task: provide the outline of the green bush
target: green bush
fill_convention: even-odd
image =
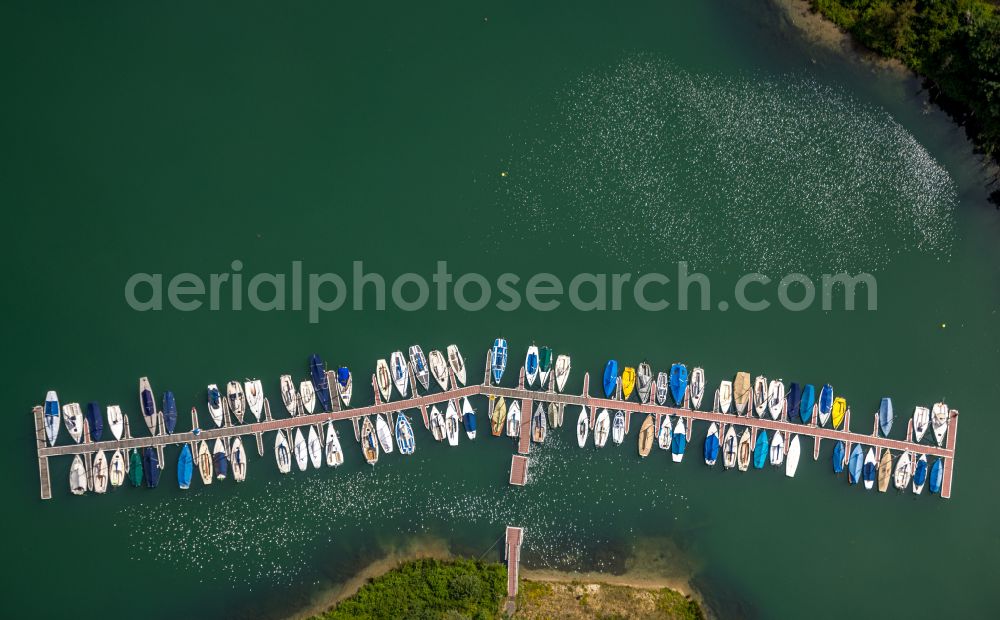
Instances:
[[[506,568],[501,564],[467,560],[443,561],[428,559],[405,563],[363,586],[356,594],[317,618],[325,620],[418,618],[422,620],[467,619],[484,620],[498,618],[502,601],[506,596]]]

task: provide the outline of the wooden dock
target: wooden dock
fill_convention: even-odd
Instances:
[[[899,453],[908,451],[917,457],[922,454],[943,459],[942,498],[951,497],[959,411],[951,410],[945,447],[850,432],[850,409],[848,409],[843,430],[791,422],[783,415],[777,420],[676,407],[656,405],[654,401],[644,404],[591,396],[589,373],[584,374],[584,392],[579,395],[524,389],[522,369],[518,388],[493,386],[488,365],[483,384],[453,387],[449,390],[420,395],[414,389],[406,399],[383,403],[377,396],[374,405],[341,410],[336,388],[331,392],[335,411],[283,418],[240,424],[229,423],[221,428],[202,429],[199,433],[189,432],[142,437],[125,436],[121,441],[109,440],[99,442],[48,446],[46,442],[42,407],[33,409],[42,500],[52,498],[48,462],[50,457],[94,454],[98,451],[126,450],[195,443],[220,438],[227,442],[238,436],[254,436],[260,453],[263,446],[261,438],[264,433],[325,424],[329,421],[351,420],[355,425],[364,416],[387,415],[409,409],[419,410],[425,417],[429,406],[480,394],[494,399],[502,396],[510,402],[520,401],[522,405],[521,431],[517,450],[524,464],[515,456],[511,466],[510,484],[524,484],[531,444],[530,431],[532,408],[539,401],[572,406],[586,406],[591,418],[591,426],[598,409],[627,410],[626,416],[654,414],[656,420],[665,415],[685,417],[689,436],[694,422],[717,423],[721,428],[733,424],[752,428],[754,433],[765,428],[769,433],[782,432],[788,440],[794,434],[814,438],[814,459],[818,456],[819,442],[824,439],[846,442],[845,454],[850,454],[852,444],[858,443]]]
[[[513,602],[516,597],[518,588],[520,553],[523,537],[523,528],[519,527],[508,526],[506,529],[505,542],[505,558],[507,566],[507,594],[509,602]]]

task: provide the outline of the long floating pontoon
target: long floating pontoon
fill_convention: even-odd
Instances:
[[[876,461],[887,450],[942,459],[943,467],[940,494],[941,498],[950,498],[957,438],[958,410],[949,410],[945,447],[912,442],[912,419],[908,425],[905,441],[878,436],[878,414],[871,434],[850,432],[851,413],[848,407],[841,430],[817,426],[817,416],[812,416],[808,424],[789,422],[786,406],[778,420],[753,417],[752,401],[741,415],[691,409],[689,405],[690,386],[685,394],[683,407],[674,407],[609,398],[596,398],[590,395],[590,374],[585,372],[582,395],[575,395],[556,392],[553,372],[546,390],[530,390],[525,388],[525,373],[522,367],[517,388],[492,385],[490,374],[490,356],[488,352],[482,384],[460,387],[418,396],[414,371],[409,373],[410,397],[382,403],[374,374],[371,379],[376,404],[352,409],[339,409],[339,393],[332,400],[334,411],[272,419],[268,400],[264,398],[264,421],[245,424],[234,424],[224,398],[224,424],[219,428],[199,429],[196,411],[192,411],[192,431],[172,434],[163,434],[163,424],[158,425],[160,434],[146,437],[130,437],[127,415],[125,436],[120,440],[92,442],[85,431],[80,443],[51,446],[47,445],[43,406],[33,408],[42,499],[52,498],[48,458],[60,456],[83,455],[88,463],[96,452],[149,448],[155,448],[160,455],[158,467],[163,468],[162,449],[167,446],[188,444],[195,455],[198,442],[220,439],[228,446],[233,439],[242,436],[255,436],[259,455],[264,456],[263,433],[314,428],[322,432],[322,425],[331,421],[349,420],[353,422],[355,439],[360,441],[359,422],[367,416],[385,416],[392,429],[392,414],[406,410],[419,410],[425,427],[430,430],[428,410],[433,405],[476,395],[489,397],[489,416],[498,397],[520,402],[522,417],[517,451],[512,460],[510,484],[523,486],[527,481],[528,456],[531,444],[529,419],[535,401],[588,408],[590,428],[594,427],[597,411],[601,409],[625,411],[625,433],[629,431],[631,414],[653,415],[658,429],[663,415],[684,419],[687,439],[691,436],[694,420],[719,425],[719,437],[724,437],[726,426],[737,425],[750,429],[755,441],[758,431],[783,432],[786,446],[791,436],[798,435],[813,438],[813,459],[818,461],[822,439],[845,442],[845,461],[855,443],[877,449]],[[453,371],[448,386],[457,386]],[[334,379],[330,387],[339,385]]]

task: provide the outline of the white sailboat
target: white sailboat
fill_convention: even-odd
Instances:
[[[245,480],[247,467],[247,458],[242,441],[239,437],[233,439],[230,449],[230,463],[235,482],[241,482]]]
[[[428,364],[432,375],[436,382],[440,387],[442,391],[448,391],[449,379],[448,373],[449,367],[441,351],[436,349],[430,351],[428,358]]]
[[[446,433],[449,445],[453,446],[457,446],[459,441],[460,425],[460,421],[457,409],[454,400],[449,400],[446,409],[445,419]]]
[[[94,492],[100,494],[106,493],[109,478],[108,475],[108,463],[104,451],[98,451],[93,460],[92,467],[91,478]]]
[[[387,454],[392,453],[394,448],[391,429],[388,424],[382,416],[376,414],[375,419],[376,434],[382,451]]]
[[[556,360],[554,370],[555,374],[556,388],[559,392],[563,392],[569,376],[571,368],[571,358],[567,355],[559,355]]]
[[[278,467],[280,473],[286,474],[290,472],[291,468],[291,454],[287,438],[284,431],[278,429],[275,440],[275,456]],[[201,443],[204,447],[204,442]],[[208,451],[206,446],[205,450]]]
[[[106,410],[109,426],[112,434],[116,440],[121,440],[124,429],[124,418],[120,406],[116,405],[109,405]]]
[[[327,465],[333,467],[337,467],[345,462],[338,435],[331,420],[327,425],[325,450]]]
[[[323,452],[321,443],[315,426],[310,424],[307,441],[307,446],[309,458],[313,467],[317,469],[321,467],[323,460]]]
[[[111,458],[109,468],[109,479],[112,487],[120,487],[124,482],[126,474],[125,469],[125,459],[120,449],[114,451]]]
[[[935,439],[938,446],[942,445],[947,431],[949,411],[945,403],[940,402],[933,405],[931,417],[931,424]]]
[[[785,400],[785,387],[782,381],[780,380],[771,380],[768,389],[768,410],[773,420],[778,420],[782,412]]]
[[[397,390],[402,398],[406,398],[409,390],[409,368],[406,359],[401,351],[394,351],[390,357],[390,371],[392,379]]]
[[[602,409],[597,417],[594,428],[594,437],[595,447],[602,448],[605,444],[609,435],[610,429],[610,412],[606,409]]]
[[[794,477],[796,472],[800,457],[800,444],[799,435],[794,435],[789,443],[786,456],[785,471],[786,476],[790,477]]]
[[[578,446],[582,448],[585,446],[589,432],[589,418],[587,413],[586,406],[582,406],[580,414],[578,418],[577,429]]]
[[[280,387],[283,404],[290,415],[294,417],[298,414],[299,402],[298,396],[296,392],[294,383],[290,375],[285,374],[280,376]]]
[[[392,382],[388,364],[384,358],[377,361],[375,374],[376,384],[383,401],[387,402],[390,400],[392,388]]]
[[[448,361],[451,369],[454,374],[456,380],[460,385],[465,386],[467,377],[464,360],[456,344],[449,344],[447,348]]]
[[[315,389],[311,380],[307,379],[300,382],[300,388],[299,393],[301,405],[304,410],[299,413],[306,413],[311,414],[315,411],[316,401],[316,396]]]
[[[264,398],[262,384],[260,380],[256,379],[249,379],[244,384],[244,389],[247,405],[254,417],[256,421],[260,421],[263,408]]]
[[[705,374],[703,368],[699,367],[695,367],[692,371],[689,385],[690,393],[690,406],[694,409],[699,409],[705,393]]]
[[[308,446],[305,439],[302,434],[301,429],[297,428],[295,430],[293,442],[293,448],[297,466],[300,471],[304,471],[308,468],[309,454]]]
[[[918,406],[914,408],[913,421],[913,429],[915,440],[918,444],[922,439],[928,428],[930,419],[930,410],[926,407]]]
[[[521,414],[519,401],[513,400],[508,408],[506,424],[507,426],[507,436],[515,438],[519,436],[520,430],[520,414]]]
[[[733,387],[731,381],[726,380],[720,383],[719,392],[719,404],[721,413],[725,414],[729,413],[732,403],[733,392],[732,391]]]

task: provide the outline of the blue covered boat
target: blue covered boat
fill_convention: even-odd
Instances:
[[[709,433],[705,440],[704,451],[704,457],[707,464],[714,465],[718,458],[719,452],[719,441],[718,432],[714,423],[713,423]],[[714,432],[711,431],[715,428]]]
[[[213,458],[214,470],[216,474],[216,478],[220,480],[225,479],[227,475],[229,462],[223,445],[221,440],[217,439],[213,451]]]
[[[829,384],[824,384],[821,390],[819,399],[818,416],[819,418],[818,423],[825,426],[832,413],[833,405],[833,387]]]
[[[143,414],[143,418],[149,430],[151,435],[158,435],[158,419],[154,396],[151,387],[150,383],[147,377],[141,377],[139,381],[139,390],[141,410]]]
[[[848,464],[849,484],[856,484],[861,480],[864,457],[863,450],[860,444],[855,444],[850,456]]]
[[[173,393],[170,391],[165,391],[163,398],[163,417],[165,429],[168,434],[172,434],[177,422],[177,411],[175,399]]]
[[[922,489],[927,479],[927,461],[925,456],[917,460],[916,467],[913,476],[913,488],[915,493],[919,493]]]
[[[326,366],[318,354],[312,354],[310,358],[310,374],[317,398],[323,411],[329,412],[332,408],[332,401],[330,388],[326,372]]]
[[[799,416],[799,411],[801,396],[801,390],[799,384],[792,382],[787,392],[787,410],[786,408],[787,419],[790,421]]]
[[[193,459],[189,445],[185,443],[182,447],[178,461],[177,470],[178,483],[180,489],[188,489],[191,483],[193,472]]]
[[[671,393],[674,403],[679,406],[683,405],[683,401],[688,382],[688,374],[686,366],[680,363],[675,363],[671,365],[670,374],[670,387]]]
[[[869,448],[868,456],[866,457],[863,465],[862,476],[866,488],[871,489],[876,480],[877,474],[877,460],[875,459],[873,450]]]
[[[465,430],[469,439],[474,439],[476,436],[477,425],[475,412],[470,403],[467,397],[463,398],[462,409],[463,412],[462,417]]]
[[[618,369],[618,364],[616,360],[611,359],[606,364],[603,376],[603,387],[606,398],[611,398],[615,391],[617,385]]]
[[[766,463],[769,455],[769,442],[767,432],[762,429],[758,434],[753,456],[753,464],[755,469],[762,469]]]
[[[143,472],[145,482],[148,488],[155,488],[158,484],[160,476],[160,471],[158,459],[155,448],[148,447],[144,449],[143,458]]]
[[[883,435],[884,436],[888,437],[894,418],[892,400],[888,396],[881,399],[879,412],[878,416],[879,426]]]
[[[687,438],[686,437],[686,427],[684,418],[680,418],[675,427],[672,437],[671,448],[672,462],[681,462],[686,449]]]
[[[935,461],[930,470],[929,489],[931,493],[939,493],[941,489],[943,477],[943,460],[939,458],[935,460]]]
[[[815,387],[811,384],[806,384],[803,389],[799,409],[799,416],[803,424],[808,424],[812,418],[815,401]]]
[[[845,454],[845,445],[843,441],[837,441],[834,446],[832,461],[834,473],[838,474],[843,472],[844,468]]]
[[[92,441],[100,441],[103,433],[103,419],[100,407],[98,403],[93,401],[87,404],[86,417],[89,428],[90,436]]]
[[[494,342],[491,355],[491,367],[494,383],[499,384],[506,367],[508,351],[508,344],[505,338],[497,338]]]
[[[57,393],[51,390],[47,392],[44,407],[44,419],[47,438],[50,446],[55,445],[57,438],[60,425],[60,408]]]

